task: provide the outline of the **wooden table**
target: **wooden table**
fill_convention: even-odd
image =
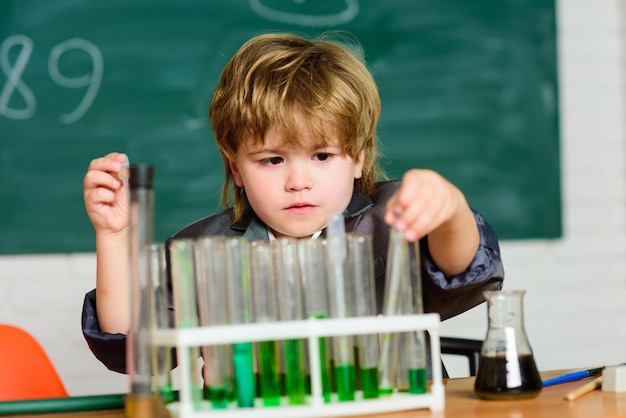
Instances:
[[[444,379],[446,390],[446,403],[445,410],[440,412],[432,412],[428,409],[404,411],[392,413],[368,415],[362,418],[419,418],[423,417],[440,418],[452,417],[457,418],[533,418],[544,417],[549,418],[572,417],[585,418],[608,417],[626,417],[626,393],[609,393],[596,390],[584,396],[573,402],[569,402],[564,399],[564,395],[594,378],[544,388],[538,397],[529,400],[513,401],[489,401],[481,400],[475,395],[473,390],[474,378]],[[38,415],[15,415],[9,416],[16,418],[85,418],[89,417],[102,418],[124,418],[124,410],[108,410],[110,411],[62,413]],[[569,370],[540,373],[544,380],[571,371]]]

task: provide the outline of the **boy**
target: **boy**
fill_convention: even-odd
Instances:
[[[332,213],[344,213],[347,231],[373,235],[377,301],[378,311],[382,308],[386,256],[390,224],[401,229],[409,241],[420,240],[422,261],[424,309],[428,312],[438,312],[443,320],[483,302],[483,290],[501,289],[504,276],[496,234],[483,218],[471,209],[460,190],[433,171],[413,169],[406,172],[401,181],[376,182],[383,176],[377,161],[376,127],[380,112],[380,101],[374,80],[360,59],[343,46],[324,40],[312,41],[289,34],[265,34],[249,40],[225,66],[209,107],[212,128],[224,162],[225,178],[221,202],[226,210],[191,223],[172,237],[177,238],[218,234],[268,240],[283,236],[304,238],[324,236],[326,223]],[[126,158],[124,154],[112,153],[92,161],[84,180],[84,197],[87,212],[96,232],[97,276],[96,289],[86,295],[83,313],[84,335],[92,351],[109,369],[125,372],[125,334],[129,328],[128,297],[128,279],[124,262],[128,257],[126,192],[116,176]]]

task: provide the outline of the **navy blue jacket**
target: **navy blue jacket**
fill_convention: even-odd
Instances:
[[[433,262],[428,249],[427,237],[420,240],[422,276],[422,287],[425,312],[435,312],[440,314],[442,320],[455,316],[483,302],[484,298],[482,293],[486,290],[501,290],[504,274],[497,236],[491,227],[482,216],[474,211],[474,216],[480,232],[480,247],[466,272],[447,278]],[[400,185],[400,181],[379,182],[374,193],[370,198],[355,192],[344,214],[346,221],[346,231],[372,235],[373,246],[377,310],[381,313],[384,290],[389,226],[384,222],[385,204]],[[108,334],[100,331],[96,310],[95,290],[85,295],[82,316],[82,327],[84,336],[92,352],[109,369],[124,373],[126,369],[126,337],[122,334]],[[269,240],[266,226],[254,213],[237,222],[232,223],[232,210],[228,209],[218,213],[201,219],[185,227],[170,238],[191,238],[210,235],[242,236],[251,240]]]

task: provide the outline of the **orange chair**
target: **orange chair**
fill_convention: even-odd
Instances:
[[[30,334],[24,330],[8,324],[0,324],[0,401],[8,401],[64,397],[68,397],[68,394],[59,375],[47,354],[37,340]]]

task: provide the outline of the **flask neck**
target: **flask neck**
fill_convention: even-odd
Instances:
[[[519,328],[523,329],[524,324],[523,315],[523,291],[512,291],[508,292],[493,292],[492,294],[486,295],[488,303],[488,322],[489,328]]]

